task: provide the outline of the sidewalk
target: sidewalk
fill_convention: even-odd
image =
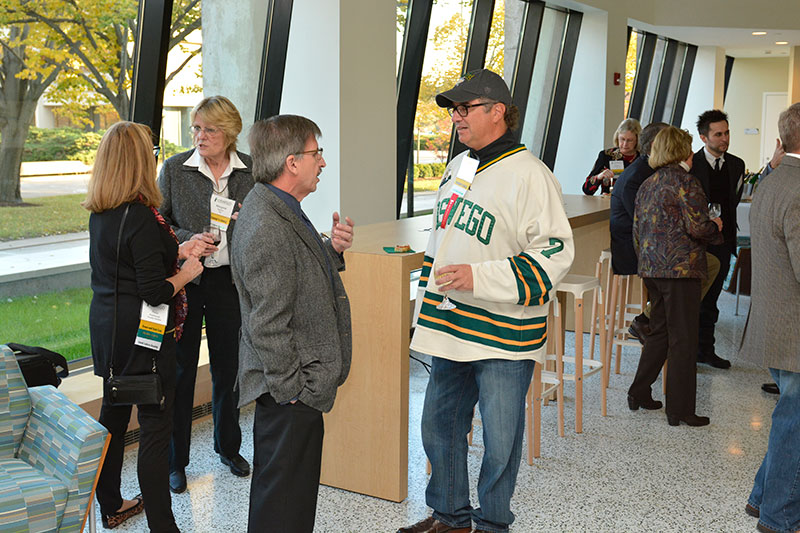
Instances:
[[[88,287],[90,277],[89,254],[89,237],[88,232],[77,233],[4,242],[0,242],[0,298],[6,298],[74,287]]]

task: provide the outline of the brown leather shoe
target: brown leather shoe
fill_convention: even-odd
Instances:
[[[410,526],[398,529],[396,533],[471,533],[471,526],[465,527],[455,527],[445,524],[431,516]]]
[[[639,340],[640,344],[644,345],[646,339],[651,333],[649,323],[642,321],[638,315],[632,321],[629,328],[629,334]]]

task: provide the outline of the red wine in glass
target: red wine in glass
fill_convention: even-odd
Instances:
[[[218,246],[221,241],[221,231],[219,227],[210,225],[204,227],[204,232],[210,235],[213,241],[214,246]]]

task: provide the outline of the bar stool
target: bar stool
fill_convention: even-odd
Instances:
[[[644,307],[644,303],[639,306],[628,302],[632,280],[633,276],[613,274],[611,278],[611,287],[608,305],[608,332],[606,336],[607,344],[606,350],[610,364],[614,347],[616,346],[616,374],[620,374],[621,356],[622,346],[642,347],[639,341],[630,337],[627,328],[629,323],[635,316],[634,311],[640,312]],[[642,285],[642,299],[646,298],[643,283]]]
[[[539,458],[541,449],[541,408],[544,397],[556,391],[559,405],[563,404],[563,390],[554,372],[543,370],[542,364],[535,364],[533,379],[526,396],[526,425],[528,444],[528,464],[533,466],[533,458]],[[560,413],[560,425],[563,430],[563,409]]]
[[[600,332],[601,338],[600,343],[601,347],[600,360],[587,359],[583,358],[583,308],[584,294],[589,291],[593,291],[594,299],[600,287],[600,280],[594,276],[566,275],[557,288],[560,297],[565,297],[567,292],[573,294],[575,301],[575,356],[564,356],[564,342],[557,342],[555,356],[547,356],[556,360],[556,376],[559,381],[558,387],[563,388],[564,380],[575,381],[576,412],[575,429],[577,434],[582,432],[583,398],[583,380],[587,377],[598,372],[602,372],[601,397],[601,410],[602,416],[606,416],[606,391],[608,379],[608,372],[606,342],[606,331],[601,328]],[[563,326],[559,301],[553,300],[554,323],[557,336],[563,335]],[[560,436],[564,436],[563,411],[565,403],[561,400],[558,404],[560,425],[559,430]],[[564,362],[574,363],[574,374],[564,374]]]
[[[533,458],[539,458],[541,445],[541,407],[545,397],[549,396],[554,392],[556,393],[558,404],[563,406],[563,387],[559,386],[561,383],[558,379],[555,372],[544,370],[544,365],[537,363],[534,368],[534,374],[526,396],[526,426],[528,445],[528,464],[533,466]],[[553,308],[551,304],[548,314],[548,327],[552,326],[553,318]],[[563,435],[563,408],[559,413],[559,425],[561,429],[559,433]],[[561,345],[560,328],[554,334],[556,344]]]
[[[595,277],[600,280],[601,286],[593,300],[591,316],[590,337],[590,358],[594,360],[595,337],[601,330],[608,328],[609,308],[609,301],[605,297],[608,293],[608,287],[610,286],[612,273],[611,258],[611,249],[607,248],[602,251],[597,262],[595,272]],[[605,265],[605,276],[603,276],[604,267]],[[599,316],[599,312],[604,313]]]

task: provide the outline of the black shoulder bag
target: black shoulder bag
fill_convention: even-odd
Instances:
[[[114,375],[114,359],[116,344],[118,285],[119,259],[119,251],[123,228],[130,207],[128,204],[123,214],[119,229],[116,253],[116,260],[113,327],[112,334],[112,348],[108,379],[104,383],[104,396],[110,404],[115,406],[130,405],[158,405],[163,411],[165,404],[165,397],[163,393],[161,378],[157,372],[156,359],[156,353],[152,359],[152,372],[144,375]]]

